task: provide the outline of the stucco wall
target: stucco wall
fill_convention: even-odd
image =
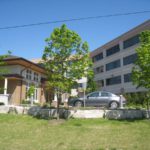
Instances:
[[[7,93],[10,94],[11,94],[10,97],[10,103],[13,104],[20,104],[21,98],[21,80],[8,80],[8,88]]]

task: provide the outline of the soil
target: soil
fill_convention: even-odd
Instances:
[[[60,125],[65,123],[67,121],[65,119],[61,119],[57,120],[58,119],[51,119],[53,120],[49,120],[49,124],[52,125]]]

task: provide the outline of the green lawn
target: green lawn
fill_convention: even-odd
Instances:
[[[6,115],[0,114],[0,150],[150,150],[150,120],[132,121],[112,121],[101,119],[71,119],[66,121],[62,124],[53,124],[46,120],[40,120],[28,116]]]

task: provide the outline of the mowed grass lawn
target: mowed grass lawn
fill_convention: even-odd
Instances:
[[[53,124],[46,120],[40,120],[33,118],[29,116],[13,115],[5,115],[0,114],[0,150],[150,150],[150,120],[126,121],[116,121],[100,119],[71,119],[66,121],[62,124]]]

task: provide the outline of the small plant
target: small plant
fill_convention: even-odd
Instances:
[[[30,104],[30,101],[25,99],[23,100],[22,100],[21,104]]]
[[[2,102],[0,102],[0,106],[3,105],[5,104]]]
[[[35,90],[35,85],[31,85],[27,92],[27,96],[30,98],[31,105],[33,105],[33,97]]]

